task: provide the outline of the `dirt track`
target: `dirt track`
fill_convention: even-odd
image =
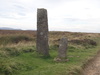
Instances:
[[[88,64],[86,64],[84,68],[83,73],[82,75],[100,75],[100,50],[95,57],[88,62]]]

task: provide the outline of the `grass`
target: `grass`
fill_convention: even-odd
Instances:
[[[84,33],[80,33],[62,32],[50,32],[49,38],[50,42],[49,41],[50,47],[50,55],[52,56],[47,58],[38,56],[36,52],[35,39],[36,37],[34,33],[34,35],[29,31],[22,31],[18,32],[16,31],[14,32],[10,31],[4,32],[6,31],[1,31],[6,34],[1,34],[0,38],[1,37],[3,37],[7,38],[9,34],[10,35],[9,38],[11,38],[13,37],[11,36],[17,37],[19,38],[21,33],[23,33],[24,37],[26,37],[32,40],[25,41],[25,39],[22,39],[17,43],[12,42],[12,43],[1,44],[0,47],[0,75],[33,75],[78,75],[78,71],[80,70],[82,65],[88,61],[86,60],[88,60],[95,55],[100,48],[100,43],[99,38],[100,40],[100,34]],[[56,62],[55,63],[54,58],[57,57],[58,53],[57,54],[59,39],[63,36],[67,37],[69,41],[68,49],[68,53],[67,58],[70,60],[67,62]],[[83,42],[83,43],[81,41],[85,40],[83,39],[89,39],[96,43],[98,45],[93,45],[89,43]],[[74,42],[70,42],[72,40],[76,40],[77,38],[78,42],[79,43],[80,41],[81,43],[77,45],[77,41],[73,43]],[[11,41],[13,40],[11,39],[11,40],[9,39]],[[87,45],[82,45],[85,44]],[[16,33],[18,34],[15,34]]]
[[[16,56],[11,57],[13,56],[11,56],[4,59],[5,60],[7,60],[3,62],[3,64],[5,68],[4,67],[4,72],[6,72],[6,69],[10,74],[7,75],[28,75],[28,74],[32,75],[30,74],[35,75],[48,75],[46,74],[51,75],[66,75],[70,72],[74,72],[74,69],[80,68],[81,65],[82,67],[83,62],[85,62],[90,57],[94,55],[94,51],[96,53],[95,47],[94,49],[83,50],[75,49],[72,53],[72,50],[70,53],[70,48],[68,52],[68,57],[69,61],[67,62],[54,62],[53,60],[57,55],[57,51],[53,50],[50,51],[51,57],[49,58],[44,58],[37,56],[38,55],[34,52],[30,52],[26,53],[26,52],[24,53],[23,51],[20,55]]]

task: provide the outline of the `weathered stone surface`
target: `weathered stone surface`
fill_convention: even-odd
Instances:
[[[60,40],[58,53],[58,58],[65,59],[67,56],[67,49],[68,45],[67,47],[68,41],[67,43],[67,38],[61,38]]]
[[[37,9],[37,45],[36,43],[37,47],[37,51],[40,55],[41,54],[45,56],[49,56],[49,51],[48,38],[48,24],[47,11],[46,9],[40,8],[42,9]]]

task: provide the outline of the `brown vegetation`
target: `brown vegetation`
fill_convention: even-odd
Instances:
[[[95,40],[91,40],[95,38],[95,37],[99,37],[100,35],[99,33],[94,33],[96,34],[92,33],[84,33],[70,32],[58,32],[54,31],[56,32],[51,31],[50,33],[49,31],[49,45],[58,45],[58,43],[60,39],[60,38],[64,37],[68,37],[67,38],[69,42],[70,43],[79,45],[80,44],[84,45],[84,42],[86,44],[95,45],[96,47],[97,43],[96,44]],[[36,39],[36,31],[26,31],[18,30],[20,31],[14,30],[0,30],[0,40],[1,38],[0,42],[4,41],[5,40],[6,42],[6,39],[9,40],[7,39],[12,40],[12,43],[16,43],[23,42],[24,41],[25,43],[25,41],[29,42],[27,41],[31,42],[31,41],[35,43]]]

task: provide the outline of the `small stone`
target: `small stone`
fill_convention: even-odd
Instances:
[[[76,56],[79,57],[81,56]]]
[[[61,59],[59,58],[54,58],[54,61],[59,62],[57,61],[61,61]]]
[[[57,62],[66,62],[70,60],[68,59],[63,59],[56,57],[58,58],[54,58],[54,61]]]

